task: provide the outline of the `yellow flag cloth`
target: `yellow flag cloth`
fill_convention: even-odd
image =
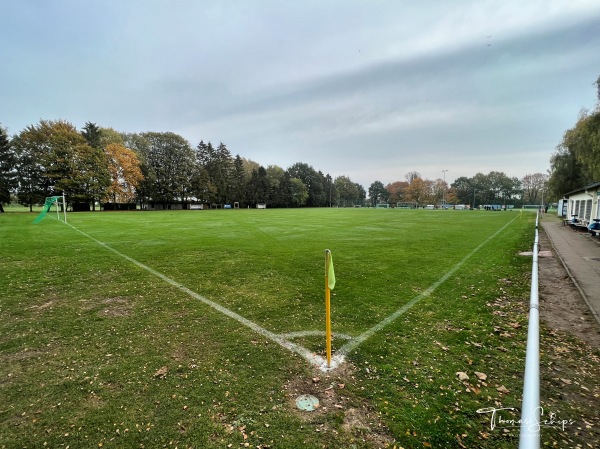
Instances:
[[[333,290],[335,286],[336,281],[335,276],[333,264],[333,261],[331,253],[329,253],[328,264],[328,269],[327,273],[328,277],[328,286],[330,290]]]

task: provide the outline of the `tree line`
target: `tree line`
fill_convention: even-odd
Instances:
[[[34,205],[43,204],[46,197],[64,193],[70,206],[95,210],[97,204],[107,203],[170,204],[183,202],[222,205],[237,202],[242,207],[265,203],[272,207],[302,207],[346,206],[363,203],[366,197],[365,189],[345,176],[334,178],[301,161],[286,169],[273,165],[265,167],[239,155],[233,156],[224,143],[215,146],[210,142],[201,141],[195,148],[183,137],[171,132],[122,133],[110,128],[101,128],[89,121],[80,132],[70,122],[41,120],[38,124],[29,126],[11,138],[0,125],[0,206],[13,200],[32,209]]]
[[[600,179],[600,76],[596,81],[598,103],[593,111],[582,111],[574,127],[567,130],[551,157],[549,175],[540,173],[529,174],[519,180],[502,172],[478,173],[472,177],[459,177],[449,187],[445,181],[424,179],[415,171],[407,172],[404,181],[396,181],[385,186],[379,181],[373,182],[367,192],[363,187],[346,176],[333,177],[305,163],[299,162],[286,169],[273,165],[265,167],[239,155],[233,156],[224,142],[216,146],[202,141],[194,148],[183,137],[171,132],[122,133],[88,122],[80,132],[70,122],[41,120],[37,125],[30,125],[11,138],[0,124],[0,208],[14,200],[29,207],[43,203],[46,197],[64,192],[70,204],[88,205],[94,210],[97,203],[159,203],[194,202],[210,204],[224,204],[238,202],[242,207],[265,203],[272,207],[322,207],[409,203],[418,206],[426,204],[539,204],[558,200],[563,194]]]
[[[369,196],[373,204],[388,203],[392,205],[403,204],[412,207],[421,207],[428,204],[435,205],[450,205],[461,204],[475,206],[496,204],[501,205],[513,205],[519,207],[524,204],[541,204],[547,200],[547,175],[541,173],[529,174],[520,179],[509,176],[502,172],[493,171],[487,174],[479,173],[472,177],[458,177],[450,186],[442,179],[431,180],[422,178],[418,172],[412,171],[405,174],[405,181],[396,181],[385,186],[380,181],[376,181],[368,188]]]
[[[556,148],[550,159],[549,191],[554,199],[562,198],[563,194],[600,180],[600,76],[595,83],[597,90],[597,104],[593,111],[582,110],[574,127],[566,131],[561,142]]]

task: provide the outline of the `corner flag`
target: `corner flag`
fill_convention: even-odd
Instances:
[[[330,290],[333,290],[335,286],[336,281],[335,276],[333,262],[331,252],[329,252],[328,256],[328,267],[327,272],[328,282],[328,286]]]
[[[330,292],[335,286],[335,276],[331,251],[327,249],[325,252],[325,294],[326,338],[327,367],[329,368],[331,363],[331,336],[330,303]]]

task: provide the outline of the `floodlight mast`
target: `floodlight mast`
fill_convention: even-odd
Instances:
[[[448,169],[444,169],[442,170],[443,174],[443,183],[444,181],[443,188],[443,194],[442,203],[444,207],[446,203],[446,176],[445,176]]]

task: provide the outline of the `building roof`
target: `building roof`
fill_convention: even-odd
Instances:
[[[568,192],[564,194],[565,197],[569,197],[569,196],[577,193],[584,192],[598,188],[600,188],[600,182],[595,182],[591,184],[590,184],[578,189]]]

